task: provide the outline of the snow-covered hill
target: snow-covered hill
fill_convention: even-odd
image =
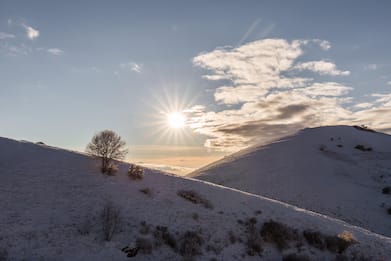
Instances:
[[[115,177],[100,174],[95,160],[82,154],[46,146],[0,138],[0,260],[212,260],[259,260],[259,254],[266,260],[352,260],[360,258],[364,260],[387,260],[391,255],[391,239],[348,224],[344,222],[259,196],[197,180],[182,178],[147,169],[143,180],[132,180],[126,174],[128,165],[122,162]],[[110,241],[104,241],[103,223],[107,229],[111,223],[117,225]],[[109,214],[107,219],[102,219],[102,213]],[[136,257],[126,257],[136,252]]]
[[[391,205],[391,195],[381,193],[382,189],[391,185],[391,136],[350,126],[330,126],[309,129],[305,129],[292,136],[284,138],[268,145],[255,147],[241,151],[194,172],[189,175],[198,179],[204,180],[279,200],[326,215],[344,220],[352,224],[363,227],[380,234],[391,236],[391,215],[386,211]]]

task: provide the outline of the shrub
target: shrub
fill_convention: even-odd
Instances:
[[[372,132],[377,132],[375,131],[374,130],[369,128],[369,127],[365,125],[361,125],[361,126],[356,125],[352,127],[356,128],[358,130]]]
[[[143,220],[140,224],[141,226],[139,230],[140,233],[144,235],[149,234],[151,227],[152,226],[148,224],[144,221]]]
[[[359,144],[355,146],[355,150],[356,149],[363,151],[372,151],[372,148],[370,147],[365,147],[364,145],[360,144]]]
[[[183,256],[185,260],[193,260],[193,257],[197,255],[201,255],[202,253],[203,238],[197,232],[193,231],[186,231],[183,235],[180,240],[179,253]]]
[[[113,163],[110,163],[108,167],[107,166],[106,174],[111,176],[116,175],[114,174],[118,171],[118,167]]]
[[[295,253],[290,253],[292,254],[289,254],[283,257],[283,261],[310,261],[310,258],[307,256],[303,255],[299,255]]]
[[[147,188],[143,188],[139,190],[140,192],[150,197],[152,197],[152,193],[153,194],[151,189]]]
[[[345,231],[340,234],[336,236],[326,236],[325,238],[326,246],[329,251],[341,254],[342,253],[350,246],[358,242],[353,238],[353,235],[349,232]]]
[[[257,254],[261,254],[262,250],[262,239],[258,230],[256,227],[257,220],[254,218],[250,218],[244,223],[246,227],[246,238],[247,236],[246,242],[247,254],[250,256],[254,256]]]
[[[387,210],[388,214],[390,214],[391,216],[391,208],[390,206]]]
[[[177,249],[177,245],[176,240],[173,235],[169,232],[167,227],[163,226],[156,226],[154,231],[153,234],[153,235],[155,239],[155,245],[158,247],[164,244],[168,246],[175,251]]]
[[[213,209],[213,206],[210,201],[204,198],[196,192],[191,190],[179,190],[177,193],[177,195],[195,204],[200,204],[204,206],[206,208]]]
[[[139,249],[140,253],[145,254],[151,254],[153,250],[153,243],[151,239],[149,238],[144,237],[140,237],[136,240],[136,244]]]
[[[228,233],[229,242],[232,244],[235,244],[237,240],[237,239],[233,231],[231,229]]]
[[[319,150],[322,151],[326,151],[326,145],[322,144],[319,146]]]
[[[121,251],[126,253],[127,255],[127,257],[132,257],[136,256],[140,248],[141,247],[136,246],[132,244],[131,246],[127,246],[121,249]]]
[[[7,249],[3,248],[0,248],[0,261],[5,261],[9,260],[9,257]]]
[[[384,187],[382,190],[382,193],[385,194],[391,194],[391,187],[390,186],[386,186],[388,187]]]
[[[337,146],[338,148],[342,148],[344,146],[342,144],[338,144]]]
[[[224,247],[223,246],[218,244],[217,242],[212,242],[214,243],[211,243],[206,246],[206,250],[207,252],[211,252],[215,254],[216,255],[220,255]]]
[[[326,247],[325,239],[324,235],[317,231],[305,230],[303,231],[303,235],[309,245],[310,245],[321,250],[324,250]]]
[[[101,221],[102,229],[104,237],[104,240],[109,241],[111,240],[114,234],[118,228],[119,227],[120,219],[120,209],[117,207],[112,204],[114,203],[108,202],[104,207],[101,213]]]
[[[303,235],[309,245],[310,245],[321,250],[325,250],[326,249],[332,252],[341,254],[343,252],[351,245],[357,243],[357,242],[353,236],[350,232],[345,231],[340,234],[336,236],[325,235],[317,231],[307,230],[303,231]]]
[[[299,238],[297,230],[295,230],[291,228],[284,224],[271,220],[269,222],[265,222],[262,227],[261,232],[261,234],[263,238],[266,242],[270,242],[275,244],[280,251],[289,247],[289,241],[296,240],[300,239]]]
[[[348,231],[343,231],[342,233],[338,234],[338,237],[343,240],[348,242],[357,243],[357,241],[354,237],[352,233]]]
[[[135,180],[139,180],[143,179],[144,175],[144,169],[140,166],[132,164],[131,164],[128,171],[128,175],[131,179]]]

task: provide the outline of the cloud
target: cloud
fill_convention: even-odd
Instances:
[[[350,87],[339,83],[333,82],[324,82],[320,83],[314,83],[308,87],[295,89],[295,92],[300,92],[307,96],[311,97],[332,96],[336,97],[345,95],[346,94],[353,88]]]
[[[390,85],[391,85],[391,81],[388,81],[387,84]]]
[[[36,29],[33,28],[33,27],[23,24],[24,29],[25,27],[26,33],[28,38],[32,40],[36,38],[40,35],[40,32]]]
[[[372,97],[376,99],[372,102],[372,106],[358,111],[353,114],[353,119],[355,123],[369,125],[370,127],[374,127],[378,130],[390,133],[391,131],[391,125],[389,120],[391,117],[391,93],[386,94],[372,94]]]
[[[0,32],[0,40],[10,39],[15,38],[15,35],[2,32]]]
[[[324,50],[329,49],[331,45],[328,41],[314,40],[299,40],[289,41],[282,39],[265,39],[245,44],[238,47],[224,47],[200,54],[193,59],[193,64],[206,70],[209,74],[202,76],[206,79],[214,81],[218,84],[223,79],[224,85],[217,87],[214,93],[215,102],[220,105],[217,111],[209,110],[204,106],[198,105],[187,110],[188,121],[189,125],[194,131],[207,137],[204,145],[215,150],[226,151],[235,151],[253,144],[269,142],[282,136],[290,134],[304,127],[313,127],[323,125],[348,124],[364,124],[370,126],[374,123],[381,130],[391,129],[391,123],[386,119],[391,117],[391,94],[375,94],[370,97],[374,100],[368,104],[362,103],[355,106],[353,99],[347,95],[353,88],[345,84],[334,81],[322,81],[302,76],[303,70],[310,70],[322,75],[334,76],[349,75],[350,71],[340,71],[334,63],[323,60],[306,62],[296,62],[304,53],[309,43],[314,42]],[[357,109],[352,111],[348,107]]]
[[[195,168],[184,167],[180,166],[166,165],[162,164],[146,163],[142,162],[138,162],[136,163],[147,168],[149,168],[161,171],[172,173],[179,175],[185,175],[195,170]]]
[[[47,51],[51,54],[58,56],[63,55],[64,51],[58,48],[49,48]]]
[[[123,70],[131,71],[139,74],[142,73],[143,70],[143,66],[140,64],[133,62],[130,62],[126,63],[122,63],[120,64],[120,68]]]
[[[345,76],[350,74],[350,71],[342,71],[337,69],[335,64],[333,63],[321,60],[322,61],[312,61],[308,62],[300,63],[295,66],[295,69],[297,69],[301,71],[303,70],[307,70],[311,71],[316,72],[322,75],[330,75],[335,76],[340,75]]]
[[[249,43],[236,48],[229,47],[218,49],[208,53],[201,54],[193,59],[193,63],[197,66],[205,68],[213,73],[205,76],[209,80],[230,80],[236,85],[242,84],[249,85],[256,85],[262,91],[266,91],[274,87],[294,87],[309,79],[297,78],[289,78],[281,76],[281,73],[286,72],[292,67],[294,60],[302,54],[301,46],[302,42],[297,40],[290,43],[285,40],[279,39],[268,39]]]
[[[138,72],[136,73],[141,73],[142,69],[142,66],[138,64],[134,63],[131,65],[131,71]]]
[[[18,45],[11,44],[7,42],[0,42],[0,54],[3,54],[7,56],[14,56],[23,55],[27,55],[32,52],[32,49],[24,44],[23,43]]]
[[[322,50],[326,51],[330,49],[331,47],[331,43],[329,41],[317,39],[314,39],[313,42],[318,43]]]
[[[243,102],[255,101],[259,99],[259,97],[265,95],[266,91],[261,89],[254,85],[242,85],[237,87],[225,86],[219,87],[216,91],[214,95],[216,101],[221,103],[228,104],[237,104]]]
[[[359,103],[354,105],[354,107],[360,109],[364,109],[372,107],[374,105],[371,103],[365,102],[363,103]]]
[[[378,65],[376,64],[369,64],[365,66],[365,70],[368,70],[373,71],[378,69]]]

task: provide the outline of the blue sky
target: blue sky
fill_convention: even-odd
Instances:
[[[391,34],[389,33],[391,1],[143,1],[0,1],[0,136],[37,141],[72,149],[83,150],[94,133],[104,129],[113,129],[122,136],[130,147],[128,160],[146,163],[178,172],[188,171],[244,147],[273,139],[305,127],[333,124],[363,124],[387,132],[391,130],[389,123],[391,100]],[[180,110],[188,119],[184,128],[174,129],[167,126],[166,113]]]

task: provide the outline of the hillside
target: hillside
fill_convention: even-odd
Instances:
[[[204,180],[279,200],[310,210],[347,221],[352,224],[363,227],[380,234],[391,236],[391,216],[386,212],[391,205],[391,195],[382,193],[382,189],[391,185],[391,136],[381,133],[373,132],[349,126],[331,126],[305,129],[292,136],[281,139],[268,145],[250,148],[234,154],[190,174],[191,177]]]
[[[391,239],[348,224],[344,222],[260,196],[196,180],[174,176],[146,169],[143,180],[132,180],[126,174],[129,165],[121,162],[116,176],[106,176],[99,173],[96,160],[85,155],[43,145],[0,138],[0,260],[259,260],[259,254],[265,260],[352,260],[360,258],[364,260],[387,260],[391,255]],[[107,219],[102,219],[102,210],[106,208],[106,213],[119,214],[119,218],[109,215],[116,227],[110,241],[105,240],[102,223],[108,225]],[[138,253],[133,259],[127,255]]]

